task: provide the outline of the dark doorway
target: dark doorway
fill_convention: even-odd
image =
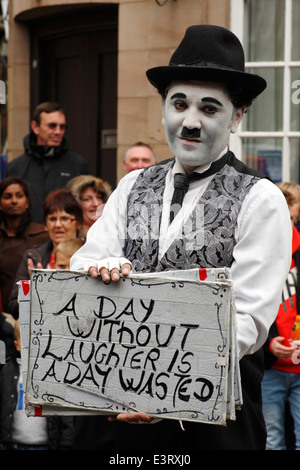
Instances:
[[[38,103],[49,100],[61,103],[66,111],[68,123],[67,137],[72,150],[86,157],[90,161],[94,174],[109,182],[114,186],[116,182],[116,138],[117,116],[117,59],[118,37],[118,14],[117,5],[92,7],[60,12],[30,22],[32,52],[31,95],[31,112]]]

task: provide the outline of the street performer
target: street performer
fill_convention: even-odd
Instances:
[[[104,282],[118,281],[121,274],[126,276],[131,272],[143,273],[182,269],[230,267],[237,314],[237,341],[244,403],[236,418],[225,426],[221,426],[184,421],[180,427],[176,420],[162,420],[156,424],[133,426],[141,436],[147,432],[147,440],[152,439],[153,451],[158,440],[161,447],[170,445],[180,453],[195,450],[233,450],[264,449],[266,436],[261,406],[260,384],[263,372],[262,353],[261,349],[277,313],[283,285],[290,267],[292,233],[288,208],[282,192],[269,180],[239,161],[229,149],[229,135],[236,132],[246,110],[267,85],[263,77],[245,72],[243,47],[235,35],[223,27],[207,25],[196,25],[188,28],[182,41],[172,55],[169,65],[152,68],[146,72],[148,79],[161,95],[163,122],[167,140],[174,157],[142,170],[133,171],[123,178],[107,203],[102,216],[88,232],[87,243],[71,258],[71,270],[86,270],[94,277],[101,276]],[[133,414],[121,413],[114,418],[118,421],[139,422],[152,422],[151,417],[144,415],[141,411]],[[137,442],[132,442],[132,450],[140,450]],[[123,426],[123,438],[128,430]]]

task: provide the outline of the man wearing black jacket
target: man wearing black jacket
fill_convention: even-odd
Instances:
[[[43,224],[43,203],[48,194],[53,190],[65,187],[67,182],[74,177],[84,174],[92,174],[90,164],[86,158],[69,150],[65,135],[67,126],[65,110],[57,103],[46,102],[38,105],[34,112],[33,118],[31,124],[31,132],[24,139],[24,145],[25,153],[8,163],[6,169],[5,176],[18,176],[26,180],[30,183],[30,197],[32,205],[32,211],[33,221]]]

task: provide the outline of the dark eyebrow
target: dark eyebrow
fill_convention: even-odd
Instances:
[[[203,98],[201,101],[205,103],[208,102],[213,103],[217,105],[222,107],[223,106],[222,103],[221,103],[216,99],[212,97],[205,97],[207,98]]]
[[[179,92],[171,96],[170,100],[171,98],[171,100],[177,98],[181,98],[185,99],[186,97],[187,96],[183,93],[179,93]]]

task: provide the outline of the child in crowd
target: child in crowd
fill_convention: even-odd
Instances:
[[[67,239],[60,242],[57,246],[54,251],[54,269],[69,269],[70,259],[73,254],[83,245],[83,241],[79,239]]]
[[[298,345],[300,337],[299,329],[300,321],[299,273],[300,265],[300,235],[294,224],[299,221],[300,205],[300,199],[299,186],[290,182],[284,182],[278,185],[286,199],[290,214],[291,223],[293,228],[292,249],[292,259],[290,269],[282,294],[282,302],[279,308],[276,320],[270,328],[268,337],[264,347],[265,369],[262,385],[263,412],[267,430],[267,437],[266,450],[285,450],[293,445],[296,450],[300,450],[300,366]]]

